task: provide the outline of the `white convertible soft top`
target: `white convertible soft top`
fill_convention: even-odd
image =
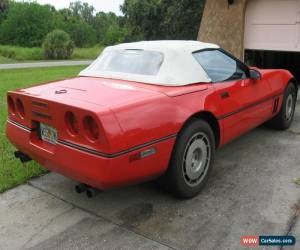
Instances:
[[[199,63],[196,60],[193,56],[192,53],[197,51],[212,48],[220,48],[217,45],[195,41],[143,41],[145,42],[127,43],[108,47],[102,52],[105,53],[111,50],[136,50],[153,51],[162,53],[164,58],[160,68],[156,75],[150,75],[116,72],[99,70],[95,70],[97,65],[101,59],[101,55],[88,67],[79,74],[79,76],[100,77],[125,80],[133,81],[150,84],[169,86],[181,86],[203,82],[211,82],[211,80]]]

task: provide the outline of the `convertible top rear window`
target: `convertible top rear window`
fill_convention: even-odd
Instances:
[[[110,50],[105,52],[99,57],[94,65],[89,69],[92,71],[107,71],[114,72],[135,74],[144,75],[157,75],[163,61],[163,57],[162,53],[153,51],[135,50]]]

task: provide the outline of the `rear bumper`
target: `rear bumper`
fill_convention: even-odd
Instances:
[[[84,183],[96,188],[102,189],[106,189],[119,186],[132,184],[152,179],[164,173],[167,169],[174,143],[176,138],[171,136],[165,140],[160,140],[150,145],[131,151],[127,151],[119,155],[108,157],[98,155],[94,152],[83,151],[80,146],[76,148],[60,141],[55,145],[44,142],[37,138],[37,131],[33,131],[16,123],[8,121],[6,130],[7,136],[11,142],[16,148],[29,156],[34,160],[44,167],[54,172],[56,172],[79,182]],[[142,159],[136,159],[136,155],[148,149],[154,149],[156,153]]]

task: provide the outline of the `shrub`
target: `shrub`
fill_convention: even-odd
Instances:
[[[43,44],[44,55],[46,59],[66,59],[70,58],[73,52],[74,48],[74,43],[71,39],[69,35],[69,34],[64,31],[60,30],[54,30],[47,35],[45,40]]]

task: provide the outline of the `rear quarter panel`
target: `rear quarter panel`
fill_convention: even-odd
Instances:
[[[112,110],[119,122],[124,134],[123,134],[126,139],[128,147],[131,147],[171,135],[176,134],[180,131],[186,121],[195,114],[201,111],[206,111],[211,113],[216,116],[220,115],[220,109],[214,95],[210,95],[214,92],[211,84],[205,91],[195,91],[191,93],[174,96],[161,95],[153,97],[142,102],[130,104],[125,106],[114,107]]]

